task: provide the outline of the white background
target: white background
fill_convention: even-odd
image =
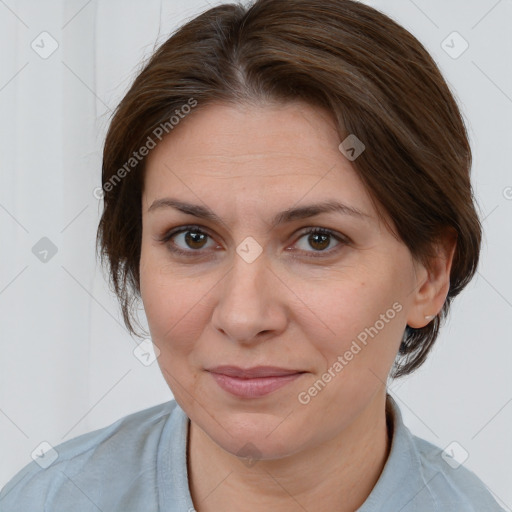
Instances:
[[[92,192],[100,183],[102,145],[110,115],[149,55],[178,26],[209,6],[200,0],[91,1],[81,0],[7,0],[0,2],[0,231],[1,235],[0,268],[0,487],[31,460],[31,453],[43,440],[55,445],[86,432],[105,426],[126,415],[173,398],[155,362],[146,367],[132,354],[137,342],[126,333],[117,305],[96,262],[94,241],[101,205]],[[455,440],[470,454],[464,465],[476,472],[507,510],[512,508],[512,333],[512,271],[512,177],[509,153],[512,133],[512,75],[510,66],[512,7],[511,0],[376,0],[371,3],[410,30],[431,52],[456,95],[467,120],[474,152],[473,182],[485,231],[481,264],[474,280],[454,303],[451,316],[426,364],[416,374],[393,384],[390,390],[402,409],[405,422],[415,434],[443,448]],[[469,48],[456,60],[446,53],[441,43],[455,30],[469,43]],[[30,46],[46,30],[60,45],[53,54],[44,60]],[[42,237],[48,237],[59,251],[44,264],[31,251]]]

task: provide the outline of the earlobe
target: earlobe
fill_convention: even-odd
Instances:
[[[424,327],[434,319],[441,310],[446,300],[450,287],[450,278],[457,238],[455,232],[447,232],[439,243],[435,245],[436,256],[430,260],[428,268],[422,267],[427,273],[426,279],[420,284],[416,291],[413,303],[410,309],[407,325],[413,328],[420,328]]]

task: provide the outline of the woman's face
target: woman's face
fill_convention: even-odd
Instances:
[[[192,421],[228,452],[236,454],[245,446],[252,446],[262,459],[283,457],[334,438],[351,425],[383,389],[407,324],[419,327],[426,313],[417,302],[418,290],[427,277],[426,270],[413,262],[409,250],[379,222],[372,202],[348,160],[338,149],[340,140],[332,120],[324,112],[301,103],[280,106],[246,106],[210,105],[184,119],[148,156],[143,197],[143,231],[140,267],[141,293],[153,342],[160,349],[159,364],[174,397]],[[297,375],[263,380],[256,384],[220,377],[208,370],[223,365],[251,368],[268,365],[294,371]],[[213,212],[210,218],[181,211],[170,202],[175,201]],[[337,202],[346,206],[309,216],[305,207]],[[233,392],[220,385],[220,381],[238,387]],[[282,386],[269,392],[275,382]],[[311,234],[313,227],[325,231]]]

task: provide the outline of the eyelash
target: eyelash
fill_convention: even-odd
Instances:
[[[203,234],[211,238],[213,238],[198,225],[187,225],[172,230],[164,234],[158,241],[166,245],[170,251],[180,256],[195,257],[202,257],[201,250],[194,250],[186,251],[176,247],[175,245],[171,243],[171,239],[178,234],[189,232],[194,232],[199,234]],[[313,227],[301,233],[297,241],[307,235],[316,234],[321,234],[330,236],[337,240],[339,243],[335,248],[325,251],[313,251],[313,253],[306,256],[313,258],[331,256],[345,245],[349,244],[350,240],[326,228]],[[311,251],[301,251],[308,253]]]

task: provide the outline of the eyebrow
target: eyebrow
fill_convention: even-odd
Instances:
[[[333,200],[329,200],[324,202],[288,209],[278,213],[274,217],[271,222],[271,228],[296,220],[308,218],[324,213],[335,212],[361,219],[371,219],[370,215],[354,207]],[[162,198],[154,201],[148,210],[148,213],[163,208],[174,208],[184,213],[208,220],[214,222],[225,224],[223,220],[208,207],[185,202],[172,198]]]

